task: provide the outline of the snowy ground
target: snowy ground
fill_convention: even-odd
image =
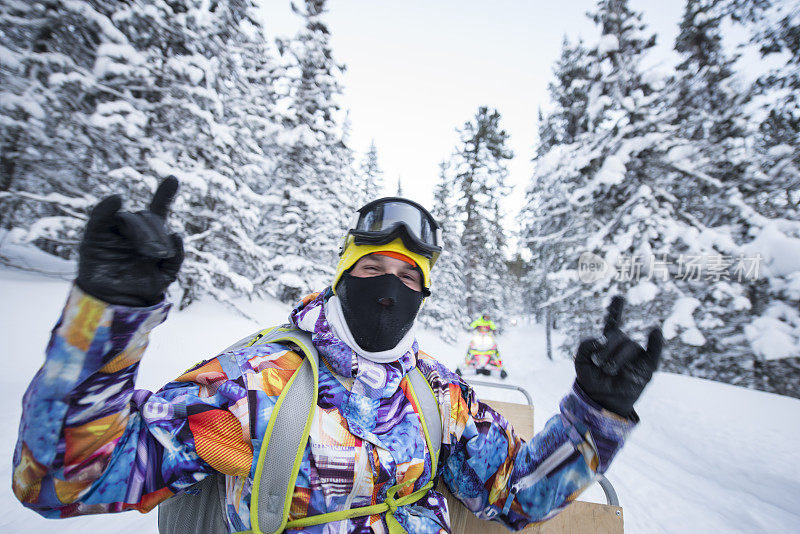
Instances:
[[[608,473],[624,508],[626,533],[799,533],[800,524],[800,400],[659,372],[637,407],[643,421]],[[19,505],[11,492],[11,460],[20,414],[20,399],[30,379],[41,364],[44,347],[70,286],[64,279],[0,268],[0,342],[4,372],[0,376],[0,397],[7,407],[0,415],[0,475],[6,486],[0,493],[0,532],[33,533],[56,531],[65,534],[92,532],[135,533],[156,532],[156,514],[125,513],[114,517],[83,517],[58,521],[46,520]],[[289,310],[287,306],[271,301],[239,304],[261,320],[257,324],[235,315],[219,304],[205,301],[179,313],[173,312],[169,320],[155,331],[139,377],[138,387],[155,389],[196,362],[260,327],[283,322]],[[524,386],[535,399],[537,429],[541,428],[574,378],[570,361],[549,362],[544,355],[543,330],[537,325],[522,324],[500,336],[499,345],[510,373],[508,381]],[[468,337],[451,346],[427,332],[420,333],[423,348],[452,367],[460,361]],[[478,389],[487,398],[524,402],[519,392]],[[596,486],[584,494],[587,500],[603,501],[602,492]],[[52,264],[48,271],[64,270],[64,265]]]

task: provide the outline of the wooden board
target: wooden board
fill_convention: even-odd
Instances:
[[[493,408],[507,419],[511,424],[518,436],[527,441],[531,439],[534,435],[533,422],[533,407],[528,405],[498,401],[481,399],[481,401]]]
[[[554,518],[542,523],[530,525],[519,532],[527,534],[624,534],[622,507],[579,501],[575,501]],[[451,528],[453,534],[506,534],[510,532],[506,527],[496,522],[480,520],[471,513],[440,484],[438,489],[446,496],[450,513]]]
[[[554,518],[545,522],[528,526],[520,532],[528,534],[624,534],[622,507],[579,501],[575,501]],[[438,488],[447,498],[453,534],[509,534],[509,530],[499,523],[481,520],[476,517],[451,495],[441,482]],[[521,404],[481,399],[487,404],[504,416],[512,425],[518,435],[527,441],[533,437],[533,407]]]
[[[604,534],[624,534],[622,507],[579,501],[575,501],[554,518],[538,525],[531,525],[521,532],[533,534],[589,534],[593,533]]]

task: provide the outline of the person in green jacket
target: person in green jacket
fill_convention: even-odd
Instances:
[[[476,329],[480,332],[495,332],[497,328],[494,322],[490,320],[490,315],[487,313],[483,313],[481,317],[473,321],[470,325],[470,329]]]

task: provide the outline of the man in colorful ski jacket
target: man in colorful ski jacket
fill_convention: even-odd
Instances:
[[[411,494],[437,478],[478,517],[500,521],[514,530],[554,516],[606,469],[639,418],[631,408],[658,363],[660,336],[654,332],[647,351],[618,331],[619,308],[609,314],[604,338],[581,343],[576,361],[578,379],[544,429],[528,443],[521,440],[503,417],[478,399],[469,385],[419,348],[413,331],[416,314],[430,287],[430,270],[440,251],[436,221],[420,206],[404,199],[388,198],[365,205],[348,234],[332,286],[303,299],[290,314],[290,324],[309,333],[320,357],[318,401],[291,502],[289,521],[384,502],[391,487],[408,482],[400,494]],[[250,514],[253,479],[270,415],[280,394],[303,360],[286,344],[270,343],[228,351],[199,364],[156,392],[134,389],[135,376],[151,330],[165,320],[169,307],[162,294],[177,275],[183,256],[180,237],[166,232],[165,219],[178,182],[169,178],[160,185],[149,208],[136,213],[120,211],[120,197],[108,197],[93,209],[81,247],[78,277],[48,345],[46,359],[24,396],[22,419],[14,458],[13,491],[21,502],[47,518],[134,510],[145,512],[215,472],[225,474],[225,519],[228,532],[257,531]],[[382,513],[298,528],[291,532],[450,532],[446,498],[432,489],[421,500]],[[416,366],[425,375],[439,403],[443,431],[438,466],[434,473],[417,407],[408,392],[407,373]]]

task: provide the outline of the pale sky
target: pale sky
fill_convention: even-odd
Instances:
[[[537,107],[549,107],[547,84],[552,78],[552,65],[559,55],[563,36],[582,37],[587,44],[597,43],[599,30],[584,14],[596,6],[595,0],[440,0],[435,2],[419,0],[385,1],[329,0],[325,20],[331,33],[334,59],[345,66],[343,107],[350,109],[351,144],[359,159],[374,138],[387,185],[387,194],[394,194],[398,176],[402,179],[404,195],[431,207],[439,162],[450,156],[457,144],[457,129],[473,117],[480,105],[497,108],[516,157],[509,163],[510,181],[516,187],[505,208],[509,213],[519,209],[532,172],[531,160],[537,135]],[[658,36],[658,48],[651,61],[667,68],[674,62],[671,50],[685,2],[681,0],[630,0],[631,8],[644,13],[644,21]],[[294,35],[301,20],[291,12],[288,0],[268,0],[264,12],[268,37]]]

